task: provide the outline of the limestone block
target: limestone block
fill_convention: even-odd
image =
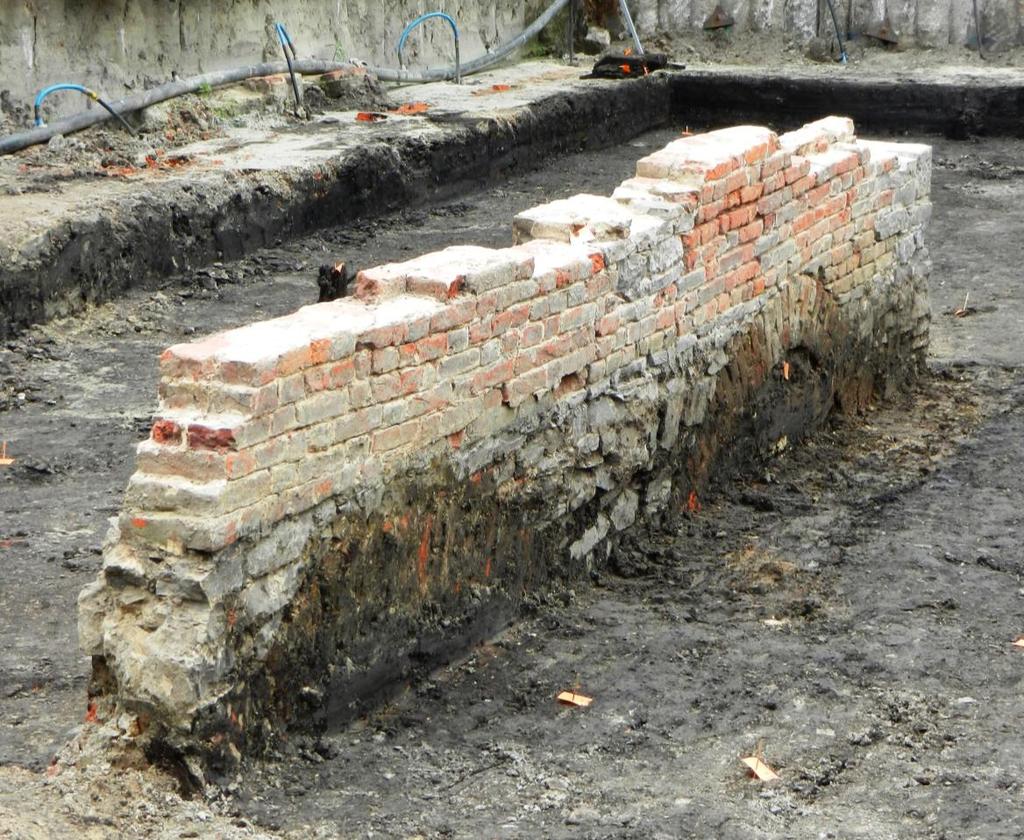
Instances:
[[[514,240],[518,244],[534,239],[548,239],[568,243],[626,239],[629,235],[634,215],[613,199],[597,195],[580,194],[570,198],[559,200],[524,211],[514,218],[513,229]]]
[[[610,512],[610,522],[617,532],[623,530],[635,522],[639,505],[639,495],[631,489],[626,488],[619,495]]]
[[[738,126],[680,139],[638,161],[636,171],[637,177],[676,181],[692,187],[698,187],[707,181],[720,179],[748,164],[753,164],[779,148],[777,135],[768,129],[756,126]]]
[[[532,265],[526,255],[506,249],[498,250],[474,246],[453,246],[403,263],[387,265],[362,271],[357,277],[356,295],[363,298],[386,297],[404,293],[430,296],[445,301],[464,291],[480,293],[527,278],[532,274]]]
[[[528,240],[516,246],[513,250],[521,252],[532,258],[534,267],[532,279],[536,280],[545,291],[579,281],[591,276],[593,267],[590,251],[583,242],[565,243],[542,238]]]
[[[778,137],[782,149],[791,154],[805,156],[812,153],[825,151],[832,145],[851,142],[854,138],[854,127],[851,119],[842,117],[828,117],[806,124],[799,129],[784,133]]]
[[[673,232],[681,232],[692,228],[699,191],[695,187],[689,188],[672,181],[637,177],[623,182],[612,194],[612,198],[640,213],[673,222]]]
[[[817,8],[817,0],[792,0],[783,4],[783,27],[787,37],[797,44],[805,44],[816,36]]]
[[[178,476],[155,476],[138,472],[131,477],[125,497],[125,505],[139,510],[158,511],[183,511],[193,514],[223,514],[254,503],[271,491],[270,472],[263,470],[229,482],[223,479],[200,483]]]
[[[594,525],[588,528],[579,539],[572,543],[569,548],[570,557],[575,560],[582,558],[591,553],[598,543],[607,536],[610,525],[609,519],[600,513]]]

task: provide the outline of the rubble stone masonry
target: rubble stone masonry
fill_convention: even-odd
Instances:
[[[217,765],[270,740],[284,727],[315,725],[326,715],[351,711],[372,691],[501,626],[532,591],[588,573],[606,560],[618,533],[638,522],[694,510],[710,471],[792,442],[835,409],[856,410],[881,390],[905,384],[921,368],[928,339],[926,224],[930,214],[930,147],[856,139],[851,120],[833,116],[780,136],[763,127],[742,126],[681,138],[638,162],[635,175],[608,197],[580,195],[527,210],[514,218],[512,248],[457,247],[359,273],[353,296],[172,347],[161,356],[160,407],[106,545],[102,573],[80,596],[80,643],[94,658],[94,691],[131,726]]]

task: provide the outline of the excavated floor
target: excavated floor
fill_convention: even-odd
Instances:
[[[553,594],[511,630],[354,725],[317,740],[290,744],[277,761],[254,767],[215,803],[181,805],[159,785],[140,791],[113,771],[93,787],[38,772],[85,713],[86,663],[74,643],[74,598],[98,567],[104,520],[118,509],[135,442],[149,425],[158,350],[182,337],[287,311],[316,298],[316,265],[340,257],[364,266],[457,243],[505,244],[514,210],[578,191],[604,192],[631,171],[636,157],[672,138],[666,129],[615,149],[575,156],[450,203],[320,234],[243,260],[173,279],[158,291],[134,292],[83,317],[32,329],[0,351],[0,433],[16,462],[0,469],[0,635],[0,824],[30,833],[90,830],[94,836],[137,835],[433,836],[1012,837],[1021,835],[1021,740],[1015,720],[1024,661],[1010,643],[1019,633],[1024,559],[1016,541],[1024,432],[1019,267],[1024,261],[1021,141],[936,142],[933,225],[933,373],[911,394],[862,417],[838,421],[808,443],[723,480],[700,509],[669,532],[648,534],[620,553],[596,585]],[[746,780],[737,759],[759,747],[783,778],[769,787]],[[572,686],[596,698],[587,711],[559,707],[552,695]]]

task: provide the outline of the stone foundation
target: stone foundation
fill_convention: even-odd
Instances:
[[[463,246],[359,273],[354,296],[171,348],[161,356],[161,405],[105,549],[103,571],[81,595],[81,645],[94,659],[94,687],[104,714],[125,715],[126,727],[218,769],[294,727],[305,728],[354,713],[377,692],[502,627],[533,592],[599,568],[618,534],[636,524],[693,510],[713,469],[792,443],[835,409],[855,410],[881,390],[902,386],[922,367],[928,338],[926,223],[929,217],[930,148],[855,139],[851,121],[833,116],[782,136],[750,125],[680,139],[644,159],[610,198],[582,195],[528,210],[514,219],[514,247],[497,250]]]

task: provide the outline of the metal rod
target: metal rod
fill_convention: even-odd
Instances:
[[[636,30],[627,4],[627,0],[619,0],[619,4],[622,16],[633,41],[636,53],[641,56],[645,54]]]
[[[976,31],[976,35],[979,57],[983,60],[985,60],[985,56],[983,51],[982,32],[978,4],[978,0],[973,0],[973,12]]]
[[[299,118],[302,105],[302,97],[293,62],[297,57],[296,51],[293,43],[283,24],[277,22],[276,27],[278,36],[288,68],[295,101],[295,116]]]
[[[828,7],[831,15],[840,51],[840,63],[847,64],[847,55],[840,30],[834,6],[833,0],[827,0]]]
[[[568,64],[571,66],[576,64],[574,52],[575,32],[575,24],[576,0],[570,0],[568,7],[567,34],[567,42]]]

